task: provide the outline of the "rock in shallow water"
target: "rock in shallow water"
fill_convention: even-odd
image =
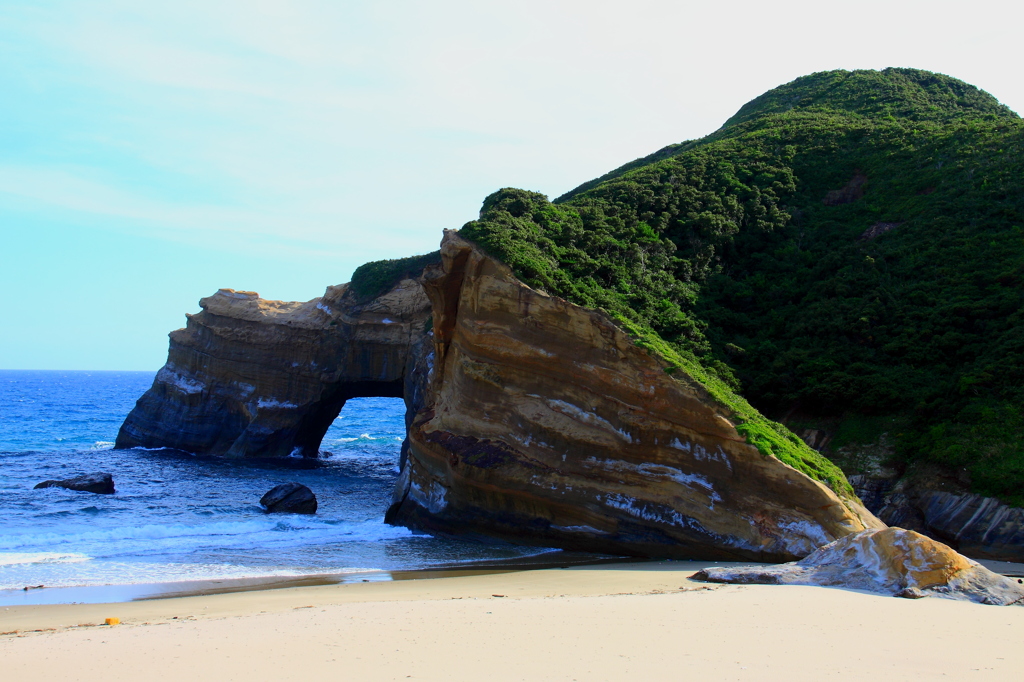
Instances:
[[[290,513],[315,514],[317,510],[317,500],[315,495],[307,486],[292,482],[279,485],[267,492],[260,500],[260,504],[264,506],[268,513]]]
[[[694,575],[696,579],[712,582],[750,584],[778,584],[831,586],[885,593],[906,598],[933,596],[998,605],[1024,604],[1024,587],[1015,581],[992,572],[948,547],[916,532],[898,528],[889,528],[884,530],[867,530],[846,536],[818,549],[800,561],[772,566],[722,567],[705,569]]]
[[[62,480],[48,480],[35,485],[34,489],[54,487],[59,487],[71,490],[89,492],[97,494],[114,494],[115,490],[112,475],[108,473],[93,473]]]

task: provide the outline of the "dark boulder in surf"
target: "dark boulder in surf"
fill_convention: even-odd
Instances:
[[[34,489],[54,487],[59,487],[71,490],[88,492],[98,494],[115,494],[115,489],[112,475],[108,473],[91,473],[64,480],[48,480],[35,485]]]
[[[260,503],[268,513],[290,513],[315,514],[317,510],[317,500],[315,495],[307,486],[292,482],[279,485],[270,490],[261,498]]]

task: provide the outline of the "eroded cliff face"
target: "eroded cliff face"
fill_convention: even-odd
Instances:
[[[641,349],[605,315],[532,290],[514,277],[510,270],[450,231],[442,243],[442,264],[428,268],[421,280],[433,306],[433,354],[426,401],[410,425],[405,459],[388,520],[425,529],[496,536],[520,542],[604,552],[676,557],[775,561],[795,559],[850,532],[885,527],[855,500],[843,500],[827,487],[747,444],[730,422],[728,409],[714,401],[698,384],[667,375],[662,364]]]
[[[696,382],[665,371],[663,364],[640,348],[605,315],[535,291],[518,280],[508,268],[452,232],[445,233],[440,264],[429,266],[418,280],[405,279],[371,302],[360,302],[347,286],[331,287],[322,298],[304,303],[266,301],[251,293],[222,290],[201,302],[202,312],[189,317],[187,328],[172,333],[168,362],[121,428],[116,447],[169,447],[200,453],[234,456],[316,456],[321,438],[347,399],[359,396],[400,396],[406,399],[408,433],[400,459],[401,472],[387,517],[390,522],[435,531],[478,535],[537,545],[661,557],[789,561],[852,532],[884,526],[860,505],[746,443],[730,420],[731,413]]]
[[[196,453],[246,457],[315,456],[324,433],[349,398],[368,396],[406,397],[410,413],[418,409],[423,392],[408,383],[416,378],[415,365],[425,345],[430,303],[419,283],[407,278],[376,299],[361,303],[346,285],[328,288],[323,297],[302,303],[261,300],[256,293],[223,289],[199,302],[203,312],[188,316],[187,326],[171,333],[168,359],[148,392],[143,395],[120,429],[115,447],[169,447]]]

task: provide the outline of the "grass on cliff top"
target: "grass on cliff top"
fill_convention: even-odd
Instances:
[[[855,498],[853,489],[841,469],[828,459],[810,447],[786,427],[763,416],[715,374],[709,371],[693,358],[685,356],[650,330],[639,326],[624,318],[618,318],[617,322],[630,333],[638,345],[668,364],[667,372],[671,374],[681,371],[698,381],[710,396],[730,411],[738,432],[763,455],[775,457],[786,464],[827,485],[842,497]]]
[[[416,278],[427,266],[441,261],[440,250],[428,254],[404,258],[371,262],[359,266],[353,273],[349,287],[360,302],[365,302],[383,294],[404,278]]]
[[[1024,484],[1024,195],[1024,122],[990,95],[956,79],[911,69],[815,73],[774,90],[744,106],[723,128],[705,139],[671,146],[580,187],[551,204],[542,194],[504,189],[485,199],[479,220],[467,224],[460,233],[509,265],[524,282],[584,306],[606,310],[644,346],[700,381],[711,394],[735,412],[750,443],[841,491],[848,485],[832,464],[757,411],[779,416],[794,407],[823,416],[889,416],[909,425],[895,437],[901,460],[930,462],[970,472],[972,491],[1019,503]]]

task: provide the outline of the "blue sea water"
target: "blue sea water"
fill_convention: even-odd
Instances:
[[[402,400],[371,397],[349,401],[321,444],[323,458],[317,461],[293,460],[258,461],[200,457],[172,450],[111,449],[121,422],[153,380],[153,372],[0,371],[0,603],[8,603],[27,586],[72,587],[315,575],[387,576],[386,571],[418,569],[486,560],[516,559],[546,551],[533,548],[484,544],[424,534],[385,524],[383,518],[394,485],[404,428]],[[257,501],[272,486],[292,480],[309,486],[319,498],[317,515],[266,515]],[[33,490],[37,482],[100,471],[113,473],[117,493],[101,495],[55,488]]]

